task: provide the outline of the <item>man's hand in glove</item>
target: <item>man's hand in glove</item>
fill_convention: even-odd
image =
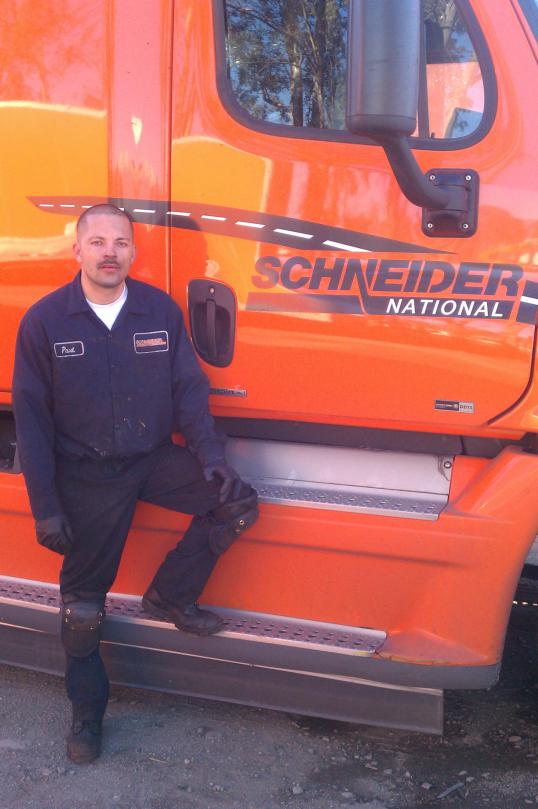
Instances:
[[[207,482],[211,482],[214,477],[221,481],[220,494],[219,498],[220,502],[224,502],[229,499],[235,499],[239,497],[243,483],[237,472],[224,461],[207,464],[204,468],[204,476]]]
[[[73,540],[71,529],[67,520],[64,515],[58,515],[40,520],[36,520],[35,525],[38,543],[52,551],[64,555],[71,547]]]

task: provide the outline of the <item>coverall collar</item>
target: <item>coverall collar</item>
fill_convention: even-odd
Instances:
[[[81,272],[79,271],[73,280],[69,285],[68,293],[67,314],[76,314],[91,311],[83,292],[81,284]],[[139,314],[145,314],[149,312],[148,306],[144,299],[140,289],[136,282],[128,277],[125,280],[128,292],[127,300],[124,305],[124,309],[130,313]]]

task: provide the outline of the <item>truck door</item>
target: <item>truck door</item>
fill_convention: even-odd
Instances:
[[[212,380],[214,412],[236,416],[385,426],[406,424],[447,431],[477,429],[511,407],[530,384],[536,301],[536,193],[528,180],[535,171],[533,152],[537,110],[524,101],[529,90],[511,77],[530,74],[533,53],[509,46],[520,24],[510,4],[496,5],[494,31],[489,5],[447,0],[423,5],[423,62],[417,129],[410,141],[422,171],[456,168],[476,172],[479,179],[478,225],[472,236],[464,232],[439,237],[422,222],[422,210],[404,198],[380,146],[347,132],[344,119],[348,9],[346,0],[313,0],[303,3],[180,0],[175,12],[171,182],[172,292],[186,307],[189,303],[188,279],[203,281],[190,297],[197,347]],[[183,82],[188,67],[196,78]]]

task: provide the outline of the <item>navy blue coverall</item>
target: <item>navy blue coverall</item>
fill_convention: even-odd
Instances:
[[[218,435],[208,408],[208,381],[198,364],[178,306],[167,294],[152,286],[127,278],[128,297],[110,331],[85,301],[79,273],[72,282],[36,302],[23,317],[18,334],[13,392],[18,448],[34,518],[38,520],[64,513],[70,524],[74,539],[72,548],[64,557],[59,584],[64,601],[86,599],[103,601],[114,580],[138,499],[195,516],[178,546],[168,553],[152,582],[164,599],[183,606],[197,600],[218,559],[208,546],[208,523],[203,517],[219,504],[219,484],[205,481],[202,467],[224,460],[224,439]],[[91,714],[104,709],[108,696],[108,681],[98,651],[84,661],[68,656],[66,680],[68,694],[74,704],[87,705]],[[171,434],[179,430],[186,439],[187,448],[172,444]]]

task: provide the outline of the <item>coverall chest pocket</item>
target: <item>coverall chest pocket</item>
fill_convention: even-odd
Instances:
[[[143,391],[149,396],[153,396],[158,397],[169,392],[171,383],[170,366],[170,356],[168,352],[153,351],[155,352],[136,353],[134,359],[136,384],[138,391]]]

